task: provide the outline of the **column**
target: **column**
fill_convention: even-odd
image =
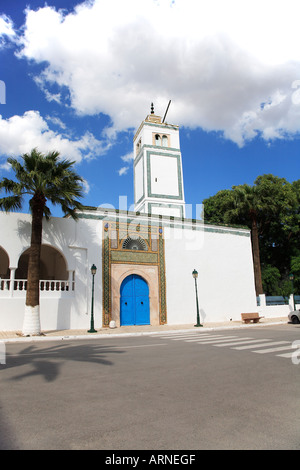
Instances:
[[[10,270],[10,297],[13,297],[14,285],[15,277],[15,273],[17,268],[13,267],[11,267]]]

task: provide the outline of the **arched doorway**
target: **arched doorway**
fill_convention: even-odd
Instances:
[[[140,275],[133,274],[126,277],[121,284],[120,293],[120,325],[145,325],[150,324],[149,290],[148,284]]]

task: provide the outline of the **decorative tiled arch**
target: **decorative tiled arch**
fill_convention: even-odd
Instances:
[[[152,321],[158,324],[165,324],[167,320],[166,297],[165,264],[163,228],[145,223],[140,223],[134,226],[129,222],[112,221],[104,224],[103,245],[103,281],[103,326],[108,327],[111,320],[119,321],[118,314],[119,305],[116,304],[119,298],[119,290],[122,280],[131,273],[136,273],[142,275],[148,282],[152,296],[152,304],[150,298],[150,318],[152,306]],[[122,241],[127,237],[134,232],[138,232],[140,238],[144,239],[149,247],[149,251],[122,249]],[[112,279],[112,271],[118,272],[118,279]],[[156,276],[151,275],[151,267],[155,268]],[[114,269],[118,264],[120,269]],[[153,316],[154,310],[157,318]]]

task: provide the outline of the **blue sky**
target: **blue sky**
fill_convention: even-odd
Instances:
[[[195,206],[222,189],[245,183],[252,184],[257,176],[268,173],[293,181],[299,179],[300,129],[300,34],[298,22],[300,9],[298,0],[226,0],[117,0],[48,0],[1,0],[0,9],[0,123],[0,178],[12,176],[5,160],[9,156],[19,156],[35,147],[44,152],[58,149],[62,156],[76,161],[76,170],[86,179],[84,204],[94,206],[109,204],[117,208],[120,196],[128,196],[128,207],[133,203],[132,141],[134,132],[149,112],[153,101],[156,114],[163,116],[168,103],[172,100],[166,121],[180,126],[180,134],[186,202]]]

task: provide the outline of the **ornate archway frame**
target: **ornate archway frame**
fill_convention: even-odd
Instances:
[[[103,229],[103,250],[102,254],[103,260],[103,274],[102,278],[103,288],[103,316],[102,323],[103,327],[108,327],[111,320],[115,321],[117,326],[120,326],[120,288],[123,281],[129,274],[136,274],[141,276],[147,281],[149,288],[150,312],[150,321],[151,325],[167,324],[166,299],[165,262],[163,230],[160,226],[149,225],[146,223],[139,223],[133,227],[131,223],[115,221],[104,223]],[[146,241],[149,248],[147,251],[139,250],[129,250],[122,247],[124,239],[132,234],[133,229],[140,237]]]

